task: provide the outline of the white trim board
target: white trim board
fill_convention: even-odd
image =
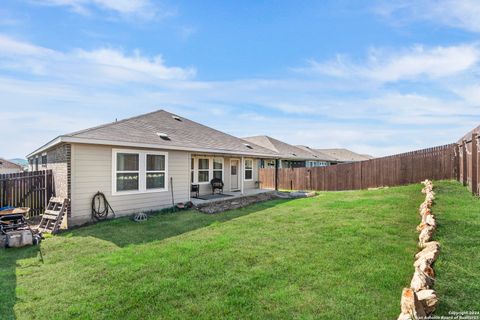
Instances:
[[[252,157],[271,158],[278,158],[278,155],[255,153],[232,150],[204,148],[196,148],[166,145],[142,143],[120,141],[108,140],[102,140],[81,138],[60,136],[44,145],[26,156],[28,158],[46,150],[56,145],[64,142],[69,143],[91,144],[98,145],[104,145],[122,147],[130,147],[154,149],[175,150],[182,151],[199,152],[214,153],[228,155],[244,155]]]

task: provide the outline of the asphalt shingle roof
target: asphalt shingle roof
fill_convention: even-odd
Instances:
[[[331,156],[314,149],[310,148],[311,147],[298,145],[295,147],[297,147],[316,156],[318,160],[329,161],[337,161],[337,159]]]
[[[244,140],[271,150],[280,154],[281,159],[302,160],[325,160],[323,159],[319,159],[317,156],[298,147],[273,138],[268,136],[262,135],[264,136],[257,136],[241,138]]]
[[[22,169],[22,166],[21,166],[17,164],[2,158],[0,158],[0,168],[13,169]]]
[[[275,156],[275,152],[252,143],[247,143],[243,140],[233,136],[168,112],[163,110],[153,112],[134,117],[63,135],[62,137],[70,137],[86,139],[157,145],[159,148],[178,147],[187,149],[210,149],[225,152],[248,154],[262,154],[268,156]],[[166,135],[168,139],[162,139],[158,134]],[[250,144],[249,148],[246,144]]]
[[[359,154],[347,149],[341,148],[338,148],[334,149],[312,149],[314,150],[325,154],[333,158],[337,161],[342,162],[347,162],[362,161],[371,159],[375,158],[372,156],[363,154]]]

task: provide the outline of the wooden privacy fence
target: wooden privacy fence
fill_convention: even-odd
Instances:
[[[468,187],[471,192],[476,195],[479,195],[480,189],[479,184],[480,180],[479,163],[480,159],[479,152],[479,139],[480,127],[478,127],[471,131],[458,141],[456,147],[456,151],[459,156],[459,171],[458,180]]]
[[[20,173],[6,174],[0,174],[0,207],[8,206],[19,207],[30,207],[31,209],[30,215],[35,216],[42,214],[48,201],[53,194],[53,176],[51,170],[46,170],[44,171],[37,171]]]
[[[456,156],[455,143],[436,147],[390,156],[358,162],[341,164],[325,167],[303,168],[290,168],[278,169],[278,188],[292,190],[316,190],[320,191],[327,190],[353,190],[376,187],[401,185],[419,182],[426,179],[456,179],[458,175],[458,160]],[[259,178],[262,188],[275,188],[275,169],[271,168],[259,169]]]

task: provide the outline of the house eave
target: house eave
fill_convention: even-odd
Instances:
[[[50,148],[62,142],[62,137],[60,136],[50,141],[39,148],[35,150],[26,156],[27,159],[39,153],[49,149]]]
[[[192,148],[179,146],[163,145],[143,143],[130,142],[110,140],[91,139],[65,136],[60,136],[27,155],[27,158],[51,148],[61,143],[74,143],[83,144],[106,145],[121,147],[128,147],[147,148],[156,149],[173,150],[193,152],[216,153],[214,154],[236,155],[257,157],[277,159],[280,156],[275,155],[251,152],[244,152],[233,150],[216,149],[206,148]]]

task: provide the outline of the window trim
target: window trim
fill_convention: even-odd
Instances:
[[[212,179],[216,178],[214,176],[215,171],[221,171],[222,175],[222,181],[225,182],[224,169],[224,162],[225,162],[223,157],[212,157]],[[222,166],[222,168],[220,169],[215,169],[214,165],[215,163],[215,159],[219,159],[221,160],[220,162]]]
[[[211,183],[209,182],[213,179],[213,175],[214,171],[220,171],[220,169],[213,169],[214,165],[214,159],[221,159],[222,167],[221,171],[222,173],[222,181],[225,182],[225,158],[220,156],[191,156],[192,159],[194,159],[194,170],[193,168],[194,176],[194,181],[190,183],[193,184],[206,185]],[[198,174],[199,170],[198,165],[198,160],[200,159],[208,159],[209,161],[209,166],[208,170],[209,174],[209,181],[205,182],[199,182],[198,179]],[[207,171],[206,169],[202,169],[201,171]]]
[[[169,188],[168,161],[168,152],[152,150],[119,149],[112,149],[112,185],[111,191],[112,196],[123,195],[167,192]],[[139,171],[122,171],[122,173],[139,173],[139,189],[135,190],[117,191],[117,153],[139,154]],[[156,171],[147,171],[147,155],[163,155],[165,158],[165,187],[163,188],[147,189],[147,184],[146,180],[147,172],[158,172]]]
[[[46,168],[48,163],[48,156],[46,152],[44,152],[43,154],[42,152],[41,159],[41,164],[42,168]],[[45,159],[45,163],[44,161]]]
[[[197,184],[209,184],[212,178],[212,171],[213,163],[211,157],[196,157],[195,161],[196,169],[194,176],[194,180],[195,179]],[[208,181],[199,182],[199,175],[200,171],[205,172],[205,171],[208,172]],[[208,168],[206,169],[199,169],[199,160],[208,160]]]
[[[145,155],[145,188],[147,191],[154,190],[163,190],[167,188],[168,188],[168,183],[169,183],[167,175],[167,158],[165,155],[156,153],[146,152]],[[164,175],[164,183],[165,187],[163,188],[148,188],[147,185],[147,175],[150,173],[163,173]],[[148,170],[147,163],[147,159],[149,155],[157,155],[164,156],[164,169],[162,170]]]
[[[246,158],[244,159],[243,168],[243,180],[246,181],[253,181],[254,175],[254,160],[251,158]],[[247,161],[251,161],[252,163],[251,169],[247,169],[246,164]],[[246,178],[246,173],[247,171],[251,171],[252,173],[251,178],[249,179]]]

